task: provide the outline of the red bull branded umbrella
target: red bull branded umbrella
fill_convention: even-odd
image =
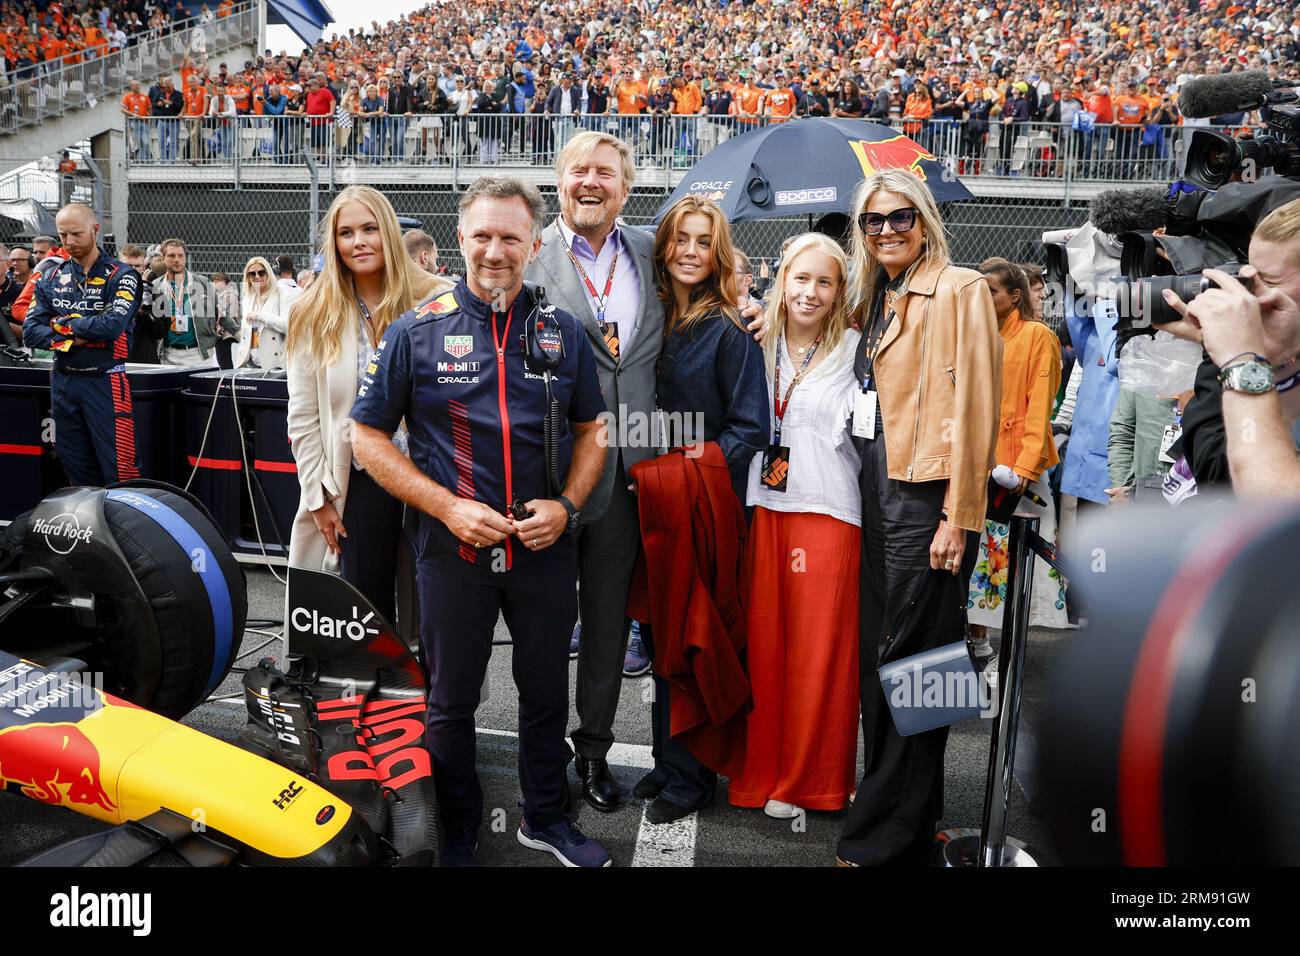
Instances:
[[[707,154],[689,171],[655,216],[658,222],[677,201],[688,195],[704,196],[718,202],[730,222],[849,212],[853,191],[865,177],[885,168],[905,168],[924,180],[937,203],[976,198],[940,160],[896,129],[861,120],[817,118],[805,118],[769,126],[734,137]]]

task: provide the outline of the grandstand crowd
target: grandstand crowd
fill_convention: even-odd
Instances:
[[[1300,56],[1300,14],[1288,4],[1216,2],[1196,6],[1103,2],[1087,8],[1054,2],[959,3],[719,2],[578,2],[537,5],[511,2],[435,3],[395,21],[321,41],[295,54],[282,50],[234,65],[197,56],[186,63],[179,77],[146,77],[121,100],[133,120],[132,157],[144,161],[199,161],[232,156],[238,128],[259,127],[257,154],[293,163],[308,142],[322,159],[327,149],[343,160],[445,162],[469,152],[488,165],[511,151],[545,164],[578,128],[602,129],[638,141],[638,152],[682,166],[738,131],[802,116],[861,117],[897,126],[938,155],[960,157],[962,174],[1009,173],[1014,145],[1040,129],[1031,165],[1049,175],[1068,154],[1078,174],[1117,177],[1165,178],[1173,166],[1172,132],[1183,123],[1175,101],[1182,82],[1201,73],[1258,69],[1285,76]],[[1232,113],[1213,120],[1224,127],[1248,127],[1255,117]]]
[[[159,3],[152,0],[115,0],[111,2],[75,0],[40,3],[30,1],[22,3],[7,2],[0,5],[0,74],[6,82],[20,81],[64,67],[88,62],[136,43],[155,41],[176,24],[196,18],[203,22],[230,15],[234,8],[233,0],[221,0],[212,4]]]

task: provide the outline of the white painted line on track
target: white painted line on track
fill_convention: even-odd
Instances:
[[[632,867],[693,867],[698,824],[698,813],[692,813],[680,820],[667,824],[650,824],[646,819],[643,811],[632,862]]]

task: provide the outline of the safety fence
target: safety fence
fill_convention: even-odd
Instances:
[[[228,168],[292,166],[302,163],[305,149],[323,169],[376,166],[536,168],[553,164],[557,152],[580,130],[594,129],[613,133],[632,145],[637,168],[685,170],[731,138],[768,125],[770,120],[746,121],[732,117],[508,114],[483,113],[392,116],[353,114],[300,115],[302,106],[290,104],[286,115],[221,115],[222,104],[214,99],[208,106],[209,115],[129,118],[129,164],[136,168],[178,164]],[[898,123],[898,135],[907,135],[960,176],[999,179],[1023,178],[1043,182],[1169,181],[1174,175],[1189,127],[1097,124],[1083,130],[1060,124],[994,122],[983,124],[942,120]]]
[[[13,132],[76,109],[95,106],[99,101],[120,96],[133,79],[149,83],[161,76],[174,74],[182,65],[187,54],[196,58],[243,45],[256,45],[258,33],[257,5],[251,2],[236,6],[228,16],[204,21],[197,17],[171,24],[161,30],[142,33],[128,47],[93,58],[87,51],[0,74],[0,133]]]
[[[306,184],[245,184],[241,187],[191,182],[133,182],[129,186],[129,240],[146,246],[175,236],[187,242],[195,269],[239,274],[250,257],[290,255],[298,270],[309,267],[318,248],[314,221],[321,220],[340,187],[331,190],[325,179],[315,188]],[[1021,261],[1042,261],[1041,232],[1051,229],[1077,227],[1086,219],[1086,205],[1025,199],[1005,198],[944,204],[954,262],[972,266],[993,254]],[[411,182],[378,184],[398,213],[429,233],[438,246],[438,261],[451,275],[464,272],[456,238],[456,206],[461,192],[447,184]],[[805,216],[735,223],[732,227],[735,244],[753,258],[756,276],[772,275],[784,240],[809,230],[814,224]],[[637,187],[629,197],[622,219],[626,226],[654,231],[654,217],[668,196],[667,189]],[[553,184],[541,186],[548,205],[548,220],[558,214],[559,204]]]

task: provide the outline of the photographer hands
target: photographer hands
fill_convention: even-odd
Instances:
[[[1300,351],[1300,306],[1283,291],[1275,287],[1266,287],[1258,294],[1252,292],[1242,281],[1216,269],[1207,269],[1204,274],[1218,285],[1186,303],[1169,289],[1164,294],[1165,301],[1184,319],[1162,327],[1180,338],[1201,343],[1213,362],[1219,365],[1237,355],[1248,352],[1263,354],[1275,365],[1288,364]],[[1246,266],[1241,270],[1240,279],[1262,284],[1254,267]]]

